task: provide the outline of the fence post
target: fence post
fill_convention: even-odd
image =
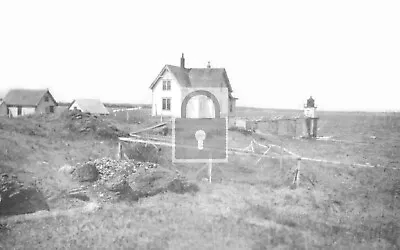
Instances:
[[[297,161],[297,170],[296,183],[296,187],[299,187],[300,183],[300,172],[301,162],[301,158],[298,158]]]
[[[123,153],[122,146],[121,142],[118,143],[117,154],[117,160],[121,160]]]
[[[306,117],[304,120],[304,133],[307,138],[310,138],[311,136],[311,130],[312,122],[312,118]]]
[[[283,143],[281,139],[281,143],[280,148],[281,146],[280,155],[280,169],[282,172],[283,168]]]
[[[209,161],[208,171],[209,177],[209,183],[213,182],[212,181],[212,159],[210,156]]]
[[[318,125],[317,126],[318,122],[318,118],[313,118],[313,137],[315,138],[317,137]]]

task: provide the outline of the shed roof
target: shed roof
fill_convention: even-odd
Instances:
[[[13,89],[8,92],[3,101],[8,105],[29,106],[37,106],[45,94],[48,93],[56,104],[57,104],[53,97],[47,89]]]
[[[109,114],[109,112],[102,102],[100,100],[96,99],[77,99],[73,101],[69,107],[69,108],[75,103],[78,105],[82,112],[87,112],[93,114]]]
[[[229,92],[232,92],[232,89],[225,68],[184,68],[171,65],[165,65],[165,66],[157,78],[153,82],[150,87],[151,89],[153,88],[164,71],[167,70],[171,72],[177,80],[179,84],[183,87],[209,88],[212,87],[216,88],[227,87]]]

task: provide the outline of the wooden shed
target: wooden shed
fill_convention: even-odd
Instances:
[[[58,104],[53,97],[48,89],[41,90],[27,89],[13,89],[8,92],[0,105],[0,115],[4,116],[15,117],[27,115],[37,113],[54,113],[55,108]]]

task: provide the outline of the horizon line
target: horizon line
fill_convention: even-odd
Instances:
[[[320,109],[317,107],[319,112],[344,112],[353,113],[357,112],[366,113],[399,113],[400,111],[400,110],[388,110],[390,109],[382,110],[363,110],[351,109],[347,110],[329,109]],[[303,111],[303,109],[293,108],[268,108],[252,106],[241,105],[236,107],[237,108],[247,108],[265,110],[272,110],[291,111]],[[102,102],[105,104],[118,106],[119,105],[125,105],[123,104],[131,105],[135,105],[139,106],[142,105],[146,105],[148,106],[153,104],[149,103],[141,103],[121,102]],[[70,103],[72,102],[64,101],[58,101],[58,103]]]

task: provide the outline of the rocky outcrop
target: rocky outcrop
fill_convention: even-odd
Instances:
[[[77,165],[72,176],[81,176],[79,180],[91,180],[90,186],[99,196],[101,200],[107,201],[110,200],[124,200],[135,201],[142,197],[146,197],[155,195],[159,193],[168,191],[177,193],[198,192],[198,187],[194,184],[189,183],[184,177],[180,176],[177,172],[168,170],[157,164],[132,160],[115,160],[108,158],[102,158]]]
[[[18,181],[16,176],[10,176],[7,174],[2,174],[0,181],[0,216],[5,215],[15,215],[20,214],[33,213],[37,211],[45,210],[49,210],[49,207],[43,194],[36,188],[32,186],[26,186],[21,182]]]

